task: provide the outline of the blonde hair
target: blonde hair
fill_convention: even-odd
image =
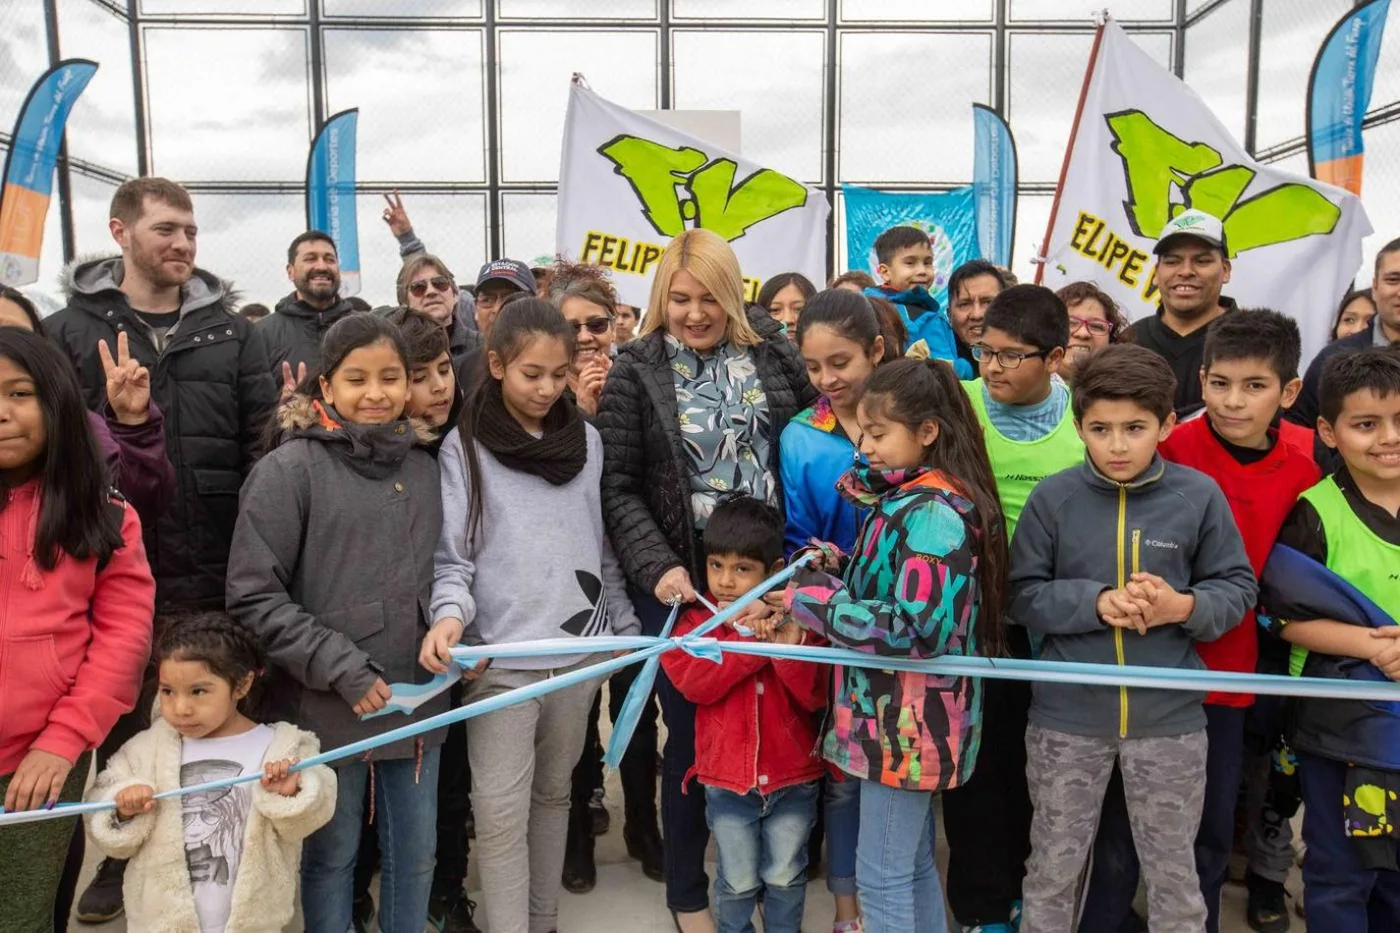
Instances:
[[[744,285],[737,257],[724,239],[711,231],[697,228],[684,231],[669,243],[656,267],[647,310],[638,330],[638,338],[666,328],[666,310],[673,279],[677,271],[686,270],[714,296],[724,310],[727,318],[726,336],[729,341],[739,347],[750,347],[761,343],[761,339],[749,323],[744,302]]]

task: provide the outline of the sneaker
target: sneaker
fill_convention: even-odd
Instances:
[[[589,812],[592,820],[591,832],[594,837],[598,837],[606,835],[610,829],[611,816],[604,802],[604,790],[600,788],[595,790],[588,805]]]
[[[375,905],[372,897],[368,891],[355,893],[352,908],[352,922],[355,933],[370,933],[374,923]]]
[[[430,898],[428,917],[428,928],[436,933],[482,933],[474,921],[475,902],[471,901],[462,891],[446,895],[436,895]]]
[[[835,922],[832,929],[832,933],[865,933],[861,919],[857,918],[851,920]]]
[[[76,917],[80,922],[94,924],[108,922],[120,916],[124,912],[122,887],[127,861],[105,858],[98,865],[95,876],[78,901]]]
[[[1248,889],[1247,922],[1250,928],[1258,933],[1285,933],[1289,930],[1291,922],[1287,906],[1287,893],[1284,885],[1250,873],[1245,880]]]

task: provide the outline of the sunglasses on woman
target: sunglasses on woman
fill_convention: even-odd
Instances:
[[[592,334],[596,336],[602,335],[608,332],[613,326],[612,319],[605,317],[595,317],[582,322],[570,322],[571,326],[577,336],[585,328]]]
[[[444,276],[435,276],[429,279],[415,281],[408,286],[409,293],[416,297],[423,297],[427,292],[430,286],[439,293],[446,293],[452,288],[452,280]]]

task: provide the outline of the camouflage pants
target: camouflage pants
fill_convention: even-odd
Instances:
[[[1026,736],[1028,782],[1034,810],[1031,828],[1032,853],[1027,865],[1021,933],[1070,933],[1075,929],[1078,885],[1094,838],[1105,791],[1115,760],[1119,763],[1132,833],[1147,889],[1149,927],[1155,933],[1202,933],[1207,915],[1195,866],[1194,845],[1203,806],[1207,745],[1206,731],[1176,736],[1124,740],[1073,735],[1029,725]]]

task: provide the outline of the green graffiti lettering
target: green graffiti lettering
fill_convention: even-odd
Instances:
[[[680,203],[674,187],[706,162],[706,154],[693,148],[673,149],[639,137],[622,135],[597,150],[617,166],[617,173],[628,180],[643,206],[643,212],[656,230],[663,235],[673,238],[685,228]]]
[[[1342,210],[1310,186],[1287,182],[1245,199],[1243,194],[1258,173],[1244,165],[1223,165],[1221,154],[1205,143],[1188,143],[1161,127],[1140,110],[1108,114],[1105,119],[1114,138],[1112,148],[1123,163],[1129,194],[1126,206],[1131,227],[1141,236],[1155,238],[1174,216],[1191,207],[1221,218],[1231,258],[1248,250],[1334,231]]]
[[[725,158],[710,160],[706,154],[694,148],[673,149],[639,137],[623,135],[615,138],[596,150],[616,165],[616,173],[626,179],[642,204],[642,212],[658,233],[669,237],[677,235],[689,224],[710,230],[731,241],[740,237],[753,225],[806,203],[807,191],[803,185],[771,169],[762,169],[735,184],[736,162]]]
[[[787,210],[805,204],[807,192],[801,184],[771,169],[763,169],[746,178],[736,188],[733,183],[737,166],[731,159],[719,159],[692,175],[689,186],[698,209],[697,225],[710,230],[729,240],[737,239],[751,226]]]

